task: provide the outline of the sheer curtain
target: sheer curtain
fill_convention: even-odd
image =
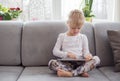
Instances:
[[[115,21],[120,22],[120,0],[115,0],[114,3],[114,4],[113,17],[113,21]]]
[[[0,0],[0,3],[4,5],[4,6],[11,7],[20,7],[23,11],[20,17],[21,19],[21,20],[25,21],[29,21],[44,20],[50,20],[54,19],[61,20],[66,20],[69,12],[74,9],[80,9],[80,5],[82,0]],[[113,21],[120,21],[120,0],[92,0],[94,1],[93,4],[92,11],[93,9],[93,14],[95,14],[95,19],[101,19]]]
[[[105,19],[111,21],[120,21],[120,0],[94,0],[93,9],[94,13],[96,14],[96,18],[101,19]]]
[[[70,11],[74,9],[79,9],[80,5],[80,4],[82,0],[61,0],[61,11],[62,15],[61,13],[61,19],[66,20]]]
[[[52,0],[29,0],[29,14],[28,12],[29,16],[29,20],[50,20],[52,17]]]
[[[113,21],[113,17],[114,13],[113,10],[114,12],[114,0],[94,0],[93,7],[92,9],[95,15],[95,19],[98,19],[103,21],[104,20],[109,21]]]
[[[24,21],[29,21],[44,20],[48,20],[52,19],[52,0],[23,0],[23,9],[24,7],[23,12],[23,17]]]
[[[109,20],[113,20],[113,14],[114,12],[113,11],[114,7],[113,9],[114,5],[114,0],[93,0],[93,4],[92,9],[94,15],[95,13],[95,17],[93,18],[98,19],[102,19],[103,20],[104,19]],[[67,16],[69,12],[73,9],[80,9],[80,5],[82,0],[61,0],[62,2],[61,1],[62,5],[62,19],[66,19]]]
[[[0,3],[7,7],[18,7],[22,8],[22,0],[0,0]]]
[[[7,7],[20,7],[23,11],[20,17],[21,20],[24,21],[28,21],[43,20],[48,20],[52,19],[52,15],[53,17],[52,12],[52,0],[0,0],[0,3]]]
[[[107,19],[107,1],[105,0],[94,0],[92,9],[95,15],[95,18],[100,19]]]

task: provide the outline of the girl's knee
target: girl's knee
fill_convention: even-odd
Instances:
[[[100,58],[97,56],[93,56],[93,58],[95,61],[95,65],[99,65],[100,63]]]
[[[58,66],[59,68],[59,62],[58,64],[57,60],[53,60],[53,59],[49,61],[48,65],[49,69],[55,71],[56,73]]]
[[[57,60],[53,59],[51,59],[48,64],[48,66],[50,66],[55,63],[57,63]]]

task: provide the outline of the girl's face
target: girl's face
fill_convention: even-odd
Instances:
[[[73,35],[77,35],[80,31],[80,27],[74,27],[76,28],[72,27],[74,28],[70,27],[69,28],[69,32],[68,30],[69,34]]]
[[[80,31],[80,30],[83,25],[84,24],[80,21],[79,23],[77,19],[77,21],[73,20],[70,21],[69,19],[67,22],[68,30],[68,34],[71,35],[77,35]]]

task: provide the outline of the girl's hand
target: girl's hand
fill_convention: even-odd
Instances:
[[[76,55],[70,52],[68,52],[67,57],[72,59],[76,59]]]
[[[91,54],[88,54],[83,57],[87,60],[85,61],[89,61],[93,58]]]

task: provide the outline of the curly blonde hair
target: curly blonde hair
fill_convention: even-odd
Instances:
[[[75,9],[76,10],[72,10],[69,15],[68,18],[67,22],[71,28],[72,27],[75,28],[75,27],[79,27],[83,25],[85,21],[85,18],[83,12],[79,10]]]

